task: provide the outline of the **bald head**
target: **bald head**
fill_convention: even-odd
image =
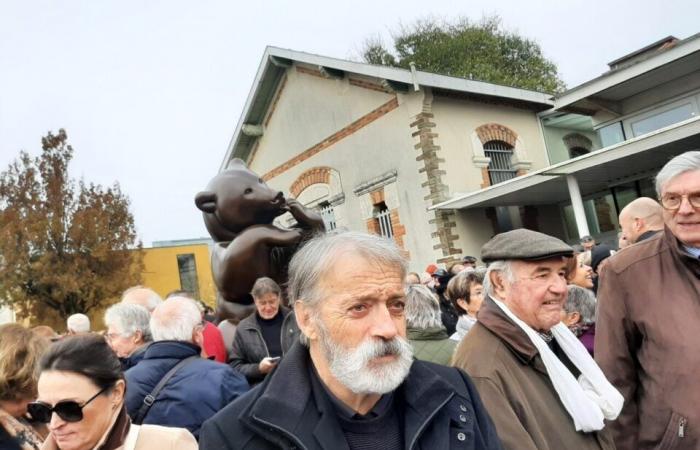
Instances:
[[[155,341],[171,340],[189,342],[195,343],[201,345],[202,322],[200,310],[192,299],[182,297],[173,297],[157,306],[152,314],[150,321],[150,327],[154,342]]]
[[[631,202],[620,212],[619,221],[623,235],[630,244],[636,243],[640,236],[647,231],[655,231],[662,230],[664,226],[663,216],[662,214],[663,210],[660,204],[651,198],[641,197]]]
[[[121,303],[140,305],[147,309],[151,314],[162,301],[161,297],[156,292],[149,288],[142,286],[135,286],[126,290],[122,295]]]

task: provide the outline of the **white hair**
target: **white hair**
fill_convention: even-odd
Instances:
[[[497,260],[490,263],[485,273],[484,277],[483,288],[486,293],[491,296],[495,298],[495,293],[492,285],[490,276],[492,272],[501,272],[506,279],[510,282],[515,281],[515,276],[512,267],[512,261],[508,260]]]
[[[433,293],[426,286],[420,285],[411,285],[407,287],[407,297],[405,311],[406,323],[409,328],[419,329],[436,328],[442,327],[441,313],[439,304]]]
[[[192,342],[193,334],[196,329],[202,325],[202,320],[200,311],[195,302],[191,299],[184,297],[172,297],[165,302],[161,303],[154,311],[150,319],[150,328],[154,341],[174,340],[177,341]]]
[[[596,307],[596,299],[592,291],[575,285],[569,285],[567,299],[564,305],[564,309],[568,313],[578,312],[581,317],[581,323],[584,325],[589,325],[595,323]]]
[[[139,291],[143,291],[146,295],[145,298],[145,302],[138,301],[137,303],[142,305],[147,309],[149,313],[153,313],[157,306],[163,302],[162,298],[153,290],[144,286],[139,285],[128,288],[124,291],[122,295],[121,302],[123,302],[129,298],[129,297],[139,293]],[[144,298],[141,294],[138,300]],[[132,301],[128,301],[128,303],[135,303]]]
[[[149,323],[150,319],[149,311],[145,307],[135,304],[118,303],[113,305],[105,311],[104,322],[107,327],[114,326],[119,329],[123,336],[133,336],[137,331],[141,332],[143,340],[147,342],[152,340]]]
[[[661,198],[664,186],[672,179],[681,174],[689,171],[700,170],[700,151],[695,150],[686,152],[671,159],[658,173],[656,177],[656,189],[658,197]]]
[[[314,305],[324,297],[317,289],[323,277],[329,270],[340,253],[359,255],[370,262],[375,262],[382,266],[399,270],[401,278],[404,281],[407,271],[407,262],[398,246],[390,239],[364,233],[348,231],[321,234],[308,241],[294,256],[290,262],[289,268],[288,294],[291,305],[298,300]]]
[[[90,319],[84,314],[77,313],[79,314],[74,314],[68,317],[67,322],[67,327],[68,331],[75,333],[89,333],[91,330]]]

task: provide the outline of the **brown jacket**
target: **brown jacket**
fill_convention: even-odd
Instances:
[[[487,410],[496,425],[497,433],[505,449],[520,450],[560,450],[615,449],[608,429],[592,433],[577,432],[572,419],[561,402],[548,376],[544,365],[538,352],[525,333],[506,316],[491,299],[487,297],[478,313],[478,320],[456,349],[454,365],[465,370],[472,378]],[[563,353],[555,347],[554,351],[566,366],[576,370]]]
[[[609,380],[618,388],[625,398],[625,405],[619,418],[611,428],[618,448],[623,450],[666,449],[700,449],[700,340],[698,333],[700,326],[700,262],[688,254],[670,231],[667,229],[651,238],[624,249],[613,256],[601,274],[595,344],[595,358]]]

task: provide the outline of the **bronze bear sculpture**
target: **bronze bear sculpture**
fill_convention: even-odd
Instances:
[[[287,280],[287,268],[289,261],[300,244],[316,233],[325,231],[323,220],[319,214],[305,207],[295,200],[285,198],[283,192],[272,189],[240,159],[233,159],[225,170],[216,175],[209,183],[206,190],[195,195],[195,205],[202,211],[206,228],[215,242],[212,253],[212,273],[219,293],[218,314],[221,320],[235,316],[241,317],[252,308],[252,298],[249,293],[255,281],[262,276],[270,277],[282,286]],[[274,219],[288,211],[298,223],[288,230],[273,225]]]

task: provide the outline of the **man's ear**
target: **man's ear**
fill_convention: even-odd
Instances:
[[[306,336],[309,341],[316,339],[317,335],[316,327],[312,315],[311,308],[304,302],[300,300],[297,300],[294,305],[295,315],[298,325],[302,333]]]
[[[504,277],[502,272],[498,271],[493,271],[489,274],[490,276],[489,281],[492,287],[493,292],[502,299],[504,298],[505,289],[504,282]]]
[[[216,193],[209,191],[203,191],[196,194],[195,199],[195,203],[198,209],[206,213],[214,213],[216,210],[216,202],[217,198]]]

